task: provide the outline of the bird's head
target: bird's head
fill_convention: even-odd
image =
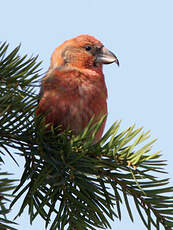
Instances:
[[[55,49],[55,50],[52,55],[50,69],[53,69],[57,67],[69,66],[78,68],[83,69],[102,70],[102,65],[105,64],[109,64],[114,62],[118,64],[119,66],[119,62],[116,56],[110,51],[104,47],[102,43],[92,36],[88,35],[81,35],[69,40],[65,41],[65,42]]]

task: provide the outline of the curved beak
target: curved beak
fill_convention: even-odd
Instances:
[[[98,63],[105,64],[110,64],[114,62],[119,66],[119,62],[117,57],[115,56],[116,55],[104,47],[102,47],[97,54],[96,62]]]

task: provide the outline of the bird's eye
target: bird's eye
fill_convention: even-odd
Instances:
[[[88,45],[84,47],[86,51],[90,51],[92,48],[92,47]]]

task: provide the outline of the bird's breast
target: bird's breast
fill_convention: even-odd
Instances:
[[[104,85],[102,87],[98,87],[92,84],[87,83],[85,84],[80,82],[80,84],[69,84],[68,87],[59,84],[56,88],[47,90],[45,90],[39,104],[38,113],[43,112],[47,113],[46,118],[46,123],[50,123],[54,125],[61,125],[63,129],[70,128],[73,132],[77,134],[86,127],[91,118],[94,116],[95,120],[99,120],[103,115],[107,114],[106,89]]]

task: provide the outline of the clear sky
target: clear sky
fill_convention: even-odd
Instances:
[[[173,4],[173,0],[82,0],[65,1],[51,0],[47,1],[39,0],[21,1],[23,0],[7,0],[1,1],[0,20],[0,40],[9,42],[11,48],[15,48],[19,43],[23,44],[19,54],[39,55],[39,59],[43,61],[42,66],[43,72],[48,69],[50,56],[54,49],[65,40],[84,33],[90,34],[102,41],[105,46],[116,54],[120,62],[120,69],[114,64],[103,67],[108,90],[108,102],[109,114],[106,129],[106,131],[115,120],[122,120],[122,130],[136,122],[137,127],[143,126],[145,130],[151,129],[152,137],[157,137],[158,141],[155,145],[154,150],[162,150],[164,158],[168,160],[168,165],[167,169],[171,178],[173,177],[172,157],[173,152],[172,148],[173,134],[173,110],[172,106],[173,94]],[[133,230],[141,230],[145,229],[140,219],[137,216],[134,224],[131,223],[125,211],[120,223],[117,219],[112,225],[112,229],[120,229],[133,228]],[[44,223],[39,217],[31,227],[29,224],[29,219],[26,212],[18,221],[19,225],[18,230],[44,230]],[[17,178],[22,171],[22,167],[18,168],[11,159],[6,157],[7,163],[6,169],[13,172]],[[15,205],[15,210],[19,207]]]

